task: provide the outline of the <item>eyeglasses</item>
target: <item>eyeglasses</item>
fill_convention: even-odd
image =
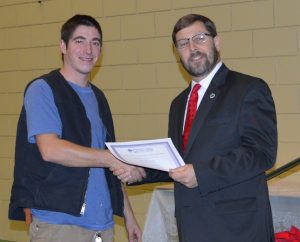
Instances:
[[[197,44],[201,44],[205,42],[206,42],[208,36],[212,37],[212,35],[208,33],[199,33],[189,38],[181,39],[177,41],[176,41],[175,45],[177,49],[181,49],[185,48],[189,45],[190,39],[191,39],[193,43]]]

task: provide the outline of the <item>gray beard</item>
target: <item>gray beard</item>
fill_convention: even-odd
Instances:
[[[191,54],[190,58],[188,59],[187,63],[185,63],[180,59],[181,62],[184,68],[191,76],[196,77],[201,77],[205,76],[210,73],[217,63],[219,59],[219,53],[216,49],[215,46],[213,49],[213,53],[212,58],[210,58],[205,54],[198,51],[195,52]],[[191,58],[192,58],[200,55],[205,55],[205,60],[204,64],[200,64],[192,65],[191,62]]]

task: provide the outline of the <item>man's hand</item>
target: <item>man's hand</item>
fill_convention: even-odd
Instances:
[[[129,218],[131,219],[126,218],[125,220],[125,224],[128,235],[128,241],[131,242],[142,242],[142,232],[138,224],[135,219],[136,218]]]
[[[135,217],[131,206],[127,194],[124,183],[121,187],[123,192],[124,202],[124,211],[125,225],[128,236],[128,241],[131,242],[142,242],[142,232],[139,226]]]
[[[173,180],[183,184],[184,185],[189,188],[194,188],[198,186],[198,183],[196,178],[194,169],[192,164],[187,164],[178,168],[172,169],[169,171],[169,175]]]
[[[136,182],[141,181],[146,177],[146,173],[144,169],[141,167],[134,166],[126,164],[122,162],[122,164],[118,166],[111,167],[110,169],[113,173],[116,176],[124,183],[128,183],[128,184]]]

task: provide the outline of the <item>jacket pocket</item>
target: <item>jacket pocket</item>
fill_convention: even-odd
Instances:
[[[246,198],[233,199],[227,200],[223,200],[215,202],[215,205],[217,213],[221,214],[230,213],[240,213],[257,210],[257,201],[255,197],[248,197]]]

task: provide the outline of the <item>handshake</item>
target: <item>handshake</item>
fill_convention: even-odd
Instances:
[[[110,168],[114,175],[118,177],[123,183],[129,183],[139,182],[146,178],[146,173],[143,167],[146,167],[167,172],[171,171],[170,170],[184,165],[184,162],[179,154],[176,149],[170,138],[163,138],[165,139],[147,140],[140,141],[120,142],[107,142],[105,143],[107,147],[115,159],[112,160]]]
[[[109,167],[115,176],[124,183],[129,183],[141,182],[146,176],[146,170],[142,167],[146,167],[167,172],[165,177],[163,174],[164,179],[167,177],[184,185],[189,188],[193,188],[199,185],[196,178],[194,169],[192,164],[185,164],[182,158],[174,146],[170,138],[165,139],[151,140],[127,142],[111,143],[106,143],[107,146],[111,153],[110,153],[112,160]]]
[[[141,182],[145,177],[146,179],[146,173],[144,169],[144,168],[127,164],[123,162],[118,160],[115,158],[117,161],[118,162],[115,161],[113,166],[109,167],[110,171],[112,171],[114,175],[118,177],[118,179],[122,181],[124,183],[131,184],[129,183]]]
[[[146,177],[146,172],[144,168],[139,166],[131,165],[121,161],[116,158],[108,151],[107,151],[111,156],[112,159],[111,166],[109,166],[110,171],[112,171],[115,176],[124,183],[131,184],[131,183],[140,182]],[[183,184],[184,185],[189,188],[194,188],[198,186],[198,184],[193,166],[192,164],[187,164],[176,168],[171,168],[168,172],[169,177],[173,180]]]

